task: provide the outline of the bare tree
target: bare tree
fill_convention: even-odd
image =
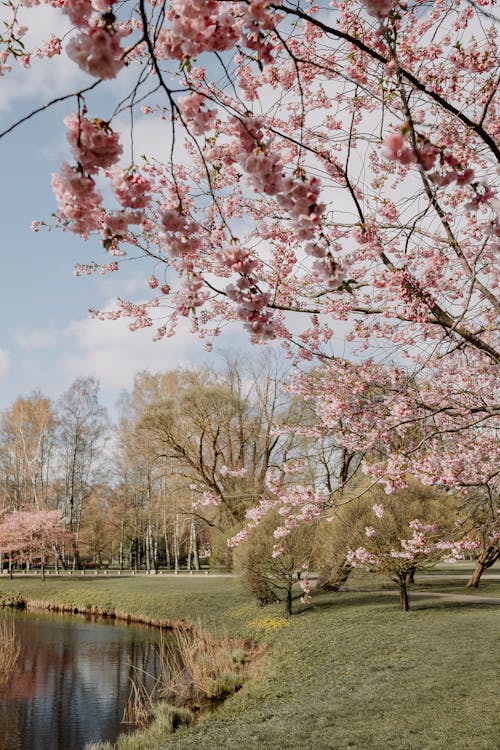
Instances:
[[[94,377],[76,379],[58,402],[58,442],[62,473],[62,499],[70,531],[74,533],[74,566],[80,568],[80,559],[78,547],[78,536],[81,524],[84,500],[89,494],[96,474],[98,459],[107,423],[106,411],[98,402],[99,383]]]
[[[18,398],[11,407],[3,413],[0,425],[0,464],[2,476],[3,506],[15,510],[23,508],[43,509],[49,507],[54,464],[55,430],[56,424],[53,408],[50,400],[37,391],[26,398]]]

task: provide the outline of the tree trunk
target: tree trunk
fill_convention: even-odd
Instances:
[[[198,537],[196,533],[196,526],[194,522],[193,527],[193,557],[194,569],[198,571],[200,570],[199,554],[198,543]]]
[[[155,534],[152,541],[152,555],[153,567],[156,573],[157,572],[158,572],[159,567],[158,546],[158,536]]]
[[[151,563],[151,524],[149,520],[148,523],[145,536],[145,557],[146,570],[149,574],[152,566]]]
[[[72,543],[73,553],[73,570],[81,570],[82,566],[80,554],[78,547],[78,543],[75,538]]]
[[[179,570],[179,540],[178,536],[179,532],[179,525],[178,514],[176,514],[174,525],[174,568],[176,575]]]
[[[398,577],[398,582],[400,589],[400,600],[402,607],[404,611],[409,611],[410,607],[409,604],[409,600],[407,586],[406,574],[400,574]]]
[[[169,542],[167,532],[166,534],[166,530],[164,534],[165,544],[165,565],[168,571],[171,569],[171,564],[169,548]]]
[[[344,585],[353,569],[348,563],[345,562],[336,569],[334,573],[330,571],[319,579],[317,586],[317,590],[326,591],[338,591],[342,585]]]
[[[469,579],[466,585],[467,588],[478,588],[481,577],[486,567],[482,561],[478,560],[476,562],[476,567],[473,573]]]
[[[286,600],[285,605],[286,611],[286,615],[287,617],[291,617],[292,613],[292,585],[290,584],[287,589]]]
[[[484,570],[492,566],[500,556],[500,549],[494,545],[491,545],[485,549],[476,562],[476,568],[474,572],[467,583],[467,588],[478,588],[480,580]]]
[[[192,530],[192,526],[191,524],[190,531],[189,540],[189,544],[187,558],[187,570],[190,571],[191,569],[191,563],[193,552],[193,539]]]
[[[415,582],[414,580],[416,569],[415,567],[411,567],[406,574],[406,583],[408,584],[412,584]]]
[[[59,563],[64,571],[67,567],[67,566],[63,556],[57,544],[54,544],[53,546],[55,565],[56,572],[59,568]]]

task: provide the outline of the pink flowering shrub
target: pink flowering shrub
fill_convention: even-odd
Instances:
[[[371,486],[364,478],[358,485],[344,491],[338,507],[327,522],[323,521],[318,531],[313,563],[320,576],[318,588],[337,589],[345,583],[355,568],[360,568],[389,577],[404,587],[417,570],[438,560],[450,558],[453,554],[454,546],[467,535],[467,525],[457,515],[459,501],[453,496],[434,488],[428,488],[411,480],[407,488],[387,496],[380,485]]]
[[[236,570],[244,579],[258,599],[264,604],[284,600],[287,617],[292,614],[295,590],[299,588],[301,603],[308,604],[311,600],[311,594],[308,573],[312,553],[315,531],[314,526],[303,526],[283,535],[278,533],[279,544],[272,543],[276,541],[276,525],[280,523],[279,517],[275,512],[267,513],[260,524],[249,532],[245,539],[240,539],[234,555]]]

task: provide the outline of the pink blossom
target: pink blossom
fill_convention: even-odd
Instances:
[[[202,498],[192,504],[194,508],[201,507],[205,507],[210,506],[217,507],[221,505],[221,498],[213,492],[206,491],[202,493]]]
[[[119,169],[115,169],[112,174],[112,184],[113,190],[121,206],[125,208],[140,209],[146,208],[151,203],[151,196],[150,192],[152,188],[151,182],[136,171],[132,171],[126,172]]]
[[[159,284],[158,279],[153,275],[147,279],[147,283],[150,288],[153,289],[157,288]]]
[[[55,56],[60,55],[62,51],[62,43],[61,39],[53,34],[51,34],[47,40],[43,44],[41,48],[34,51],[34,54],[38,57],[44,57],[51,58]]]
[[[385,137],[382,151],[384,156],[391,161],[397,161],[404,165],[408,165],[416,161],[415,155],[412,149],[408,146],[406,144],[400,131],[394,131]]]
[[[206,109],[206,99],[201,95],[193,92],[188,95],[180,97],[177,101],[177,105],[183,117],[189,126],[191,132],[195,135],[200,135],[204,133],[213,126],[216,114],[215,110],[211,109]]]
[[[70,230],[83,236],[87,236],[92,231],[98,228],[101,222],[101,212],[100,207],[103,197],[96,191],[94,180],[73,169],[67,164],[63,164],[59,174],[54,174],[52,178],[52,187],[58,202],[59,214],[63,220],[67,221]]]
[[[73,155],[84,171],[89,174],[94,174],[101,168],[109,167],[115,164],[122,152],[122,148],[120,144],[118,135],[112,131],[108,124],[98,119],[90,120],[83,116],[74,113],[64,119],[67,130],[67,139],[70,144]]]
[[[104,237],[114,236],[115,238],[126,235],[129,229],[129,224],[139,224],[141,221],[141,216],[140,212],[126,211],[119,211],[117,212],[106,212],[102,218],[102,232]],[[117,248],[108,247],[109,252],[117,253]]]
[[[129,34],[128,30],[123,28],[117,29],[111,26],[104,26],[99,25],[89,27],[88,30],[82,31],[70,40],[66,48],[68,56],[83,70],[96,78],[105,79],[114,79],[124,65],[123,55],[124,51],[120,45],[121,39]]]
[[[91,0],[65,0],[62,4],[63,11],[67,14],[74,25],[78,27],[82,27],[85,26],[94,10],[94,7]],[[23,3],[26,4],[27,0],[23,0]],[[36,4],[38,4],[38,0],[36,0]]]
[[[366,8],[369,14],[378,17],[382,17],[386,16],[391,12],[395,5],[395,0],[361,0],[362,3]]]
[[[384,517],[385,513],[385,511],[384,507],[380,504],[373,504],[372,509],[376,517],[380,519]]]
[[[177,294],[176,299],[176,308],[179,313],[184,316],[188,316],[190,313],[194,313],[195,308],[202,306],[206,301],[210,295],[209,289],[204,288],[204,282],[202,278],[192,274],[184,283],[181,289]]]
[[[307,568],[306,571],[306,575],[299,580],[299,586],[303,593],[301,597],[301,602],[305,604],[310,604],[312,600],[310,584],[307,574]]]
[[[239,35],[238,23],[232,14],[227,11],[225,5],[214,0],[172,0],[171,9],[167,15],[170,22],[170,29],[161,29],[157,37],[155,50],[159,59],[181,59],[185,57],[194,57],[203,52],[210,51],[222,51],[233,46]]]
[[[354,567],[361,566],[376,566],[378,563],[378,558],[374,555],[369,552],[363,547],[359,547],[355,550],[349,550],[346,557],[347,562]]]
[[[227,543],[230,548],[233,548],[239,545],[243,541],[247,539],[249,531],[244,529],[236,534],[231,538],[227,540]]]

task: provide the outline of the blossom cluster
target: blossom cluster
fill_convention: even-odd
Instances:
[[[67,224],[71,231],[82,236],[87,237],[90,232],[99,228],[101,223],[101,210],[102,196],[96,189],[95,182],[92,177],[84,175],[81,171],[74,169],[69,164],[63,163],[60,173],[52,176],[52,188],[57,200],[59,215]]]
[[[177,105],[184,119],[193,135],[201,135],[211,128],[214,124],[216,113],[215,109],[209,109],[205,108],[206,98],[199,94],[193,92],[186,96],[182,96],[177,99]]]
[[[471,184],[476,176],[473,168],[464,166],[458,158],[448,151],[424,140],[414,149],[405,140],[400,130],[390,133],[385,137],[382,152],[387,159],[398,162],[403,165],[417,164],[421,166],[424,171],[429,172],[429,178],[435,184],[442,187],[455,183],[460,186]],[[434,172],[430,172],[435,166],[438,161],[439,169]]]
[[[95,174],[102,168],[109,167],[115,164],[122,153],[122,148],[120,144],[118,135],[112,131],[108,124],[98,119],[90,120],[83,115],[74,113],[64,119],[67,130],[67,138],[73,155],[85,174]]]
[[[129,30],[111,27],[107,25],[95,25],[70,40],[66,49],[68,56],[84,71],[97,78],[104,79],[111,79],[115,77],[124,65],[123,57],[124,51],[121,46],[121,39],[129,34]]]

